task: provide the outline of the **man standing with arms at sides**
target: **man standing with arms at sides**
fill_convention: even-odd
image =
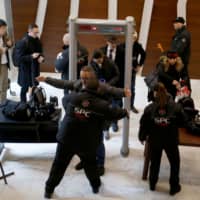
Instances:
[[[16,56],[18,60],[19,67],[18,80],[18,84],[21,86],[20,99],[23,103],[27,101],[26,94],[28,91],[29,87],[32,87],[38,85],[38,83],[35,79],[35,77],[39,76],[40,72],[40,63],[44,62],[44,59],[42,45],[38,36],[39,32],[39,27],[35,24],[30,24],[28,27],[28,32],[17,44]]]
[[[178,17],[173,21],[173,25],[175,30],[175,34],[172,39],[171,46],[171,50],[172,50],[178,53],[182,60],[184,65],[184,67],[182,71],[182,79],[186,80],[186,84],[189,88],[191,90],[190,78],[189,75],[188,66],[190,57],[191,45],[191,37],[189,31],[186,29],[185,20],[183,17]]]
[[[118,44],[118,38],[114,35],[108,35],[106,39],[106,45],[102,47],[101,48],[101,49],[106,56],[110,59],[117,65],[119,72],[119,79],[116,85],[114,86],[122,88],[124,87],[124,83],[125,63],[124,49],[119,45]],[[122,98],[116,98],[114,99],[113,100],[113,106],[122,106]],[[114,132],[117,132],[118,130],[118,125],[117,121],[114,121],[112,124],[112,128]]]
[[[2,19],[0,19],[0,104],[5,100],[6,100],[7,95],[8,83],[8,68],[10,68],[9,58],[8,53],[8,47],[9,49],[12,45],[12,42],[10,38],[8,37],[7,32],[7,26],[6,22]]]
[[[143,48],[141,44],[138,42],[137,37],[138,39],[137,32],[134,32],[133,35],[132,34],[134,45],[133,43],[132,58],[132,69],[131,86],[131,94],[132,92],[131,99],[131,106],[130,104],[131,109],[134,113],[138,113],[139,111],[135,108],[134,104],[135,98],[135,93],[136,75],[138,71],[139,73],[139,71],[143,65],[146,57],[146,53]]]

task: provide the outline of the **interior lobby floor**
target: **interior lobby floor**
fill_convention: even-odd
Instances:
[[[146,98],[147,94],[147,89],[141,76],[138,76],[136,82],[136,97],[135,106],[140,110],[139,114],[130,113],[130,131],[129,144],[130,152],[128,157],[121,157],[120,152],[122,141],[122,122],[119,123],[120,129],[116,134],[111,131],[111,136],[110,140],[105,140],[106,150],[106,172],[102,179],[102,185],[99,194],[93,194],[83,171],[77,171],[73,168],[79,161],[78,157],[74,157],[61,183],[54,191],[53,199],[68,200],[156,200],[200,200],[200,148],[196,147],[188,147],[180,146],[181,163],[180,178],[180,182],[182,186],[182,191],[174,196],[169,196],[169,166],[168,161],[164,153],[163,154],[160,172],[159,181],[155,192],[149,191],[148,181],[141,180],[143,165],[143,154],[144,146],[140,144],[137,138],[139,120],[147,102]],[[6,143],[3,158],[3,164],[5,172],[15,171],[14,175],[7,178],[8,185],[4,184],[3,180],[0,180],[0,200],[40,200],[44,199],[44,185],[48,175],[54,156],[56,144],[28,143],[24,144],[20,143]],[[200,95],[199,88],[200,80],[192,80],[192,93],[197,109],[200,109]],[[44,84],[40,84],[45,88],[48,97],[57,95],[61,100],[63,91]],[[19,95],[19,87],[14,81],[11,85],[11,89],[17,93],[17,97],[8,96],[17,100]],[[58,74],[46,74],[48,75],[58,77]]]

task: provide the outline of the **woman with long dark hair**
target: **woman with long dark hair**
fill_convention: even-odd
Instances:
[[[149,178],[150,190],[155,190],[158,179],[159,172],[162,153],[163,149],[165,151],[170,164],[170,177],[169,181],[170,187],[170,195],[174,195],[181,190],[181,186],[179,182],[180,159],[178,145],[178,127],[182,126],[187,122],[187,118],[185,114],[180,105],[174,102],[171,96],[167,92],[167,91],[163,83],[158,82],[153,90],[154,101],[146,107],[140,121],[139,136],[139,140],[143,143],[147,138],[149,143],[150,149],[150,176]]]

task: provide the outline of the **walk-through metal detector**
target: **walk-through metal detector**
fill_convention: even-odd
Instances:
[[[69,20],[69,28],[70,38],[69,53],[70,57],[69,64],[69,76],[70,80],[76,79],[77,71],[77,33],[85,34],[89,34],[94,35],[94,34],[107,35],[125,35],[125,47],[126,45],[125,54],[125,86],[129,88],[131,84],[132,64],[132,46],[133,44],[132,35],[135,26],[135,22],[133,17],[128,16],[125,20],[113,20],[93,19],[71,18]],[[128,156],[129,152],[129,146],[128,148],[129,138],[129,119],[124,117],[123,122],[122,144],[121,151],[121,156]],[[122,99],[124,100],[123,106],[128,110],[130,110],[130,97]]]

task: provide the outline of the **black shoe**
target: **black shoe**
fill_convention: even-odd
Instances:
[[[181,191],[181,185],[179,183],[179,185],[175,187],[171,187],[169,194],[171,195],[175,195],[177,193]]]
[[[93,184],[92,189],[93,193],[97,194],[99,191],[99,189],[101,185],[101,180],[100,179],[96,179],[93,183],[92,186]]]
[[[83,162],[80,161],[75,167],[76,170],[82,170],[83,168]]]
[[[150,184],[150,189],[151,191],[155,191],[155,185],[153,183],[151,186]]]
[[[133,106],[131,109],[132,111],[133,112],[137,114],[140,112]]]
[[[99,187],[92,187],[92,189],[93,193],[97,194],[99,191]]]
[[[47,199],[51,199],[51,198],[53,194],[53,191],[52,193],[50,192],[45,191],[44,197]]]
[[[112,128],[113,132],[117,132],[119,128],[118,127],[117,123],[112,123]]]
[[[99,176],[103,176],[105,174],[105,170],[104,166],[98,166],[97,169]]]

